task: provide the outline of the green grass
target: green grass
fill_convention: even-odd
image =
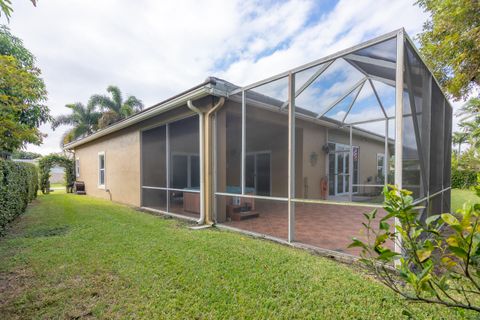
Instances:
[[[377,282],[351,267],[292,248],[230,232],[211,229],[193,231],[179,221],[157,217],[106,201],[59,192],[41,196],[12,227],[6,237],[0,240],[0,314],[2,319],[49,318],[75,318],[92,317],[110,319],[122,318],[171,319],[398,319],[406,307],[420,319],[453,319],[466,317],[472,314],[441,307],[407,303]]]
[[[50,188],[65,188],[65,183],[51,183],[50,186]]]
[[[460,189],[452,189],[451,194],[451,204],[452,212],[455,212],[457,209],[462,208],[464,202],[470,201],[472,203],[480,203],[480,197],[477,196],[474,191],[470,190]]]

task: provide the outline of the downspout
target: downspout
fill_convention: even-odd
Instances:
[[[211,119],[213,114],[224,105],[225,99],[223,96],[210,110],[205,113],[193,105],[191,100],[187,100],[187,106],[199,115],[200,123],[200,139],[199,140],[200,150],[200,217],[197,224],[212,224],[213,222],[211,218],[211,196],[213,191],[212,184],[213,180],[212,167],[212,151],[211,149],[212,145],[211,141],[212,123]]]
[[[213,164],[214,164],[213,157],[215,156],[213,148],[214,144],[213,143],[212,131],[213,133],[212,125],[213,121],[212,120],[213,116],[219,109],[223,107],[225,102],[225,98],[221,97],[217,103],[206,113],[206,142],[207,140],[206,146],[207,168],[206,166],[207,171],[206,174],[207,180],[205,194],[206,203],[205,201],[206,215],[206,223],[213,224],[213,206],[211,202],[214,198],[213,193],[214,195],[215,190],[213,190],[214,183]]]
[[[191,100],[188,100],[187,103],[188,108],[195,112],[199,115],[199,140],[200,162],[200,217],[197,221],[198,224],[205,224],[204,198],[204,167],[203,163],[204,159],[204,114],[201,110],[194,106]]]

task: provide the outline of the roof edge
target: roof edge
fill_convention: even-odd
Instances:
[[[86,143],[128,127],[135,124],[172,109],[186,103],[189,99],[198,99],[213,94],[218,94],[218,90],[213,89],[216,83],[216,78],[210,77],[204,82],[192,88],[172,97],[167,99],[131,116],[109,126],[83,138],[76,140],[64,145],[64,150],[71,150]]]

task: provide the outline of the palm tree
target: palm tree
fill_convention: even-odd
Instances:
[[[103,128],[122,119],[126,118],[133,114],[142,110],[143,108],[143,102],[134,96],[130,96],[124,101],[122,97],[122,94],[119,88],[115,86],[108,86],[107,91],[112,96],[100,95],[93,95],[90,99],[89,104],[99,106],[103,112],[103,114],[99,120],[99,128]]]
[[[61,125],[71,125],[74,127],[66,132],[65,132],[60,143],[63,148],[63,145],[72,141],[82,136],[89,135],[98,129],[98,124],[99,120],[102,115],[101,113],[95,110],[95,105],[89,103],[86,107],[81,103],[67,104],[66,107],[72,110],[72,113],[68,115],[61,115],[55,118],[52,123],[52,127],[54,130]]]
[[[460,155],[461,151],[461,145],[468,141],[469,138],[469,134],[465,132],[454,132],[453,134],[452,141],[454,145],[458,145],[458,155]]]

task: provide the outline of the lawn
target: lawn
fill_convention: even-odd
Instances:
[[[451,207],[453,212],[462,207],[464,202],[470,201],[472,203],[480,203],[480,197],[477,196],[474,191],[470,190],[458,189],[452,189],[451,194]]]
[[[450,319],[463,318],[472,315],[446,308],[407,303],[359,270],[297,249],[231,232],[214,229],[192,230],[185,223],[140,212],[128,207],[101,200],[57,192],[40,197],[10,229],[7,236],[0,240],[0,314],[2,319],[49,318],[94,318],[239,319],[398,319],[403,309],[408,308],[420,319]]]
[[[65,183],[51,183],[50,186],[50,188],[57,188],[55,189],[65,188]]]

